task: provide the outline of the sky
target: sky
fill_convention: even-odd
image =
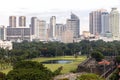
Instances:
[[[8,26],[9,24],[9,16],[26,16],[27,20],[27,25],[31,24],[30,23],[30,18],[34,16],[39,18],[40,20],[44,20],[48,22],[49,24],[49,20],[51,16],[56,16],[57,22],[58,23],[66,23],[66,19],[71,17],[70,16],[71,12],[75,14],[80,18],[80,22],[81,32],[85,30],[89,31],[89,13],[98,9],[102,9],[100,8],[107,9],[109,13],[112,7],[117,7],[120,12],[120,0],[0,0],[0,25],[3,25]]]

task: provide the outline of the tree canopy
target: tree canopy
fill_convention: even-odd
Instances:
[[[83,74],[78,77],[77,80],[106,80],[104,79],[99,77],[98,75],[90,73],[86,73],[88,74]]]
[[[7,74],[6,79],[9,80],[52,80],[52,78],[56,75],[58,75],[60,71],[58,73],[58,71],[54,73],[54,72],[51,71],[45,67],[43,67],[45,66],[41,64],[41,63],[29,61],[22,61],[17,63],[13,66],[13,70],[12,70]]]
[[[94,58],[95,58],[96,61],[101,61],[104,57],[102,53],[98,51],[94,51],[91,53],[91,57]]]

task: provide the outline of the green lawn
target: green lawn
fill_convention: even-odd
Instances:
[[[12,70],[12,66],[11,68],[3,69],[5,70],[0,70],[0,72],[2,72],[6,74],[11,70]]]
[[[44,64],[45,66],[49,68],[49,69],[53,71],[57,69],[58,67],[63,66],[62,74],[63,73],[69,73],[71,71],[76,69],[78,65],[79,64],[87,58],[84,56],[80,56],[77,58],[72,57],[74,56],[66,56],[64,57],[59,57],[51,58],[47,58],[41,57],[43,58],[38,58],[32,59],[32,61],[36,61],[41,62],[49,60],[58,60],[62,59],[69,60],[73,60],[73,62],[72,63],[64,64]]]
[[[72,57],[74,56],[66,56],[62,57],[64,56],[60,57],[48,58],[43,57],[37,58],[32,59],[32,61],[43,62],[43,61],[52,60],[58,60],[62,59],[69,60],[73,60],[73,62],[72,63],[64,64],[44,64],[46,67],[53,71],[57,69],[58,67],[63,66],[62,74],[63,73],[68,73],[72,70],[75,70],[77,68],[78,64],[79,64],[87,58],[84,56],[80,56],[77,58]],[[11,69],[12,71],[12,67],[4,70],[0,70],[0,72],[6,73],[7,74]]]
[[[2,72],[6,74],[11,70],[12,70],[12,68],[11,64],[6,63],[2,63],[1,65],[0,63],[0,72]]]

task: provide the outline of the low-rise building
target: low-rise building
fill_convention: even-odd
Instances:
[[[15,42],[19,40],[20,41],[25,41],[23,40],[31,41],[31,32],[30,28],[26,27],[7,27],[6,32],[6,38],[8,41],[12,41]]]
[[[12,42],[10,41],[4,41],[0,40],[0,48],[11,50],[13,47]]]

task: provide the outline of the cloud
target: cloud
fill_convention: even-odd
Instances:
[[[51,16],[56,16],[57,18],[57,22],[60,23],[64,23],[66,22],[66,18],[69,18],[70,16],[71,10],[74,13],[80,18],[82,30],[86,30],[87,29],[88,31],[89,25],[89,12],[93,11],[97,9],[104,8],[108,10],[109,11],[110,11],[112,7],[118,7],[119,11],[120,9],[120,0],[0,0],[1,1],[0,8],[0,24],[8,25],[8,19],[10,15],[20,16],[21,15],[27,16],[27,23],[29,26],[30,22],[30,18],[33,16],[35,16],[48,22],[49,24],[49,20]]]

